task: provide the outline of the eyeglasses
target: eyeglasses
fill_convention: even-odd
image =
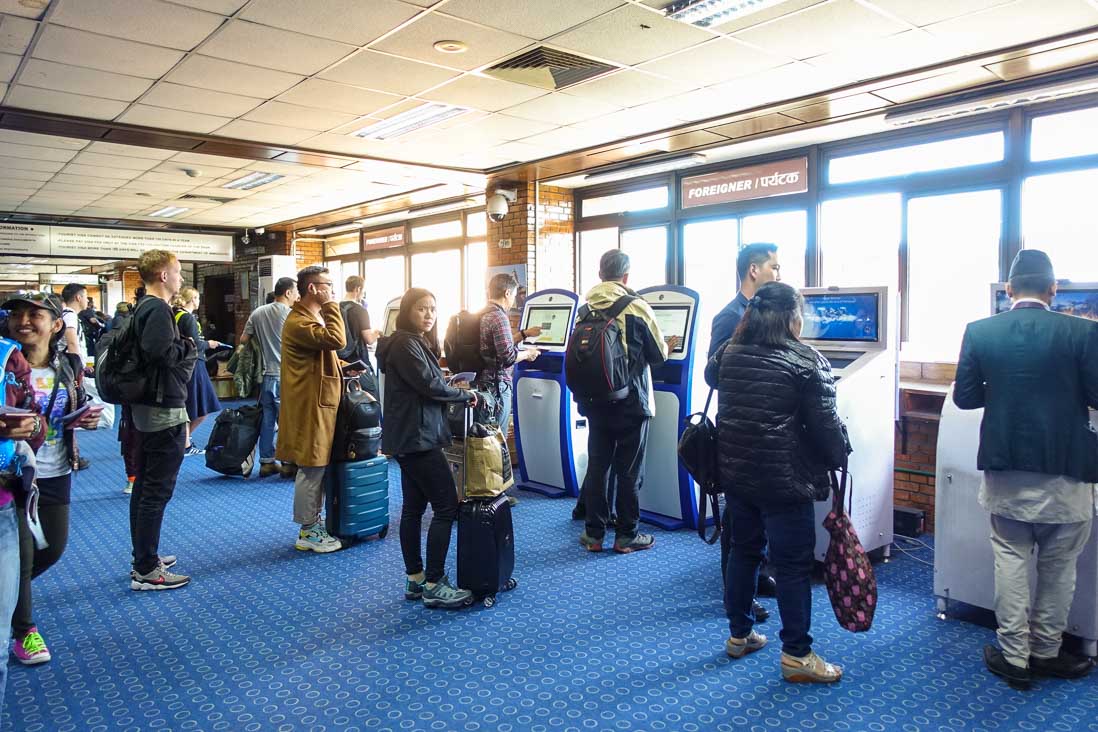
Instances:
[[[309,283],[318,286],[322,286],[331,287],[334,283],[331,281],[327,281],[315,280]]]

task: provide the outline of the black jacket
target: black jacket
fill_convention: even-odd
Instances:
[[[725,490],[757,505],[779,505],[803,503],[826,499],[829,489],[827,470],[841,467],[849,451],[844,427],[836,410],[835,389],[828,362],[813,347],[792,340],[787,347],[729,345],[710,359],[705,371],[706,383],[718,389],[718,428],[720,477]]]
[[[435,354],[431,351],[423,338],[406,331],[398,330],[389,337],[382,340],[377,349],[379,368],[386,376],[383,406],[383,452],[390,455],[415,453],[448,446],[453,442],[444,411],[444,402],[469,401],[472,397],[470,392],[447,385]]]
[[[192,340],[182,338],[176,325],[171,308],[167,303],[156,297],[149,296],[142,299],[134,310],[134,325],[139,341],[143,362],[149,369],[152,376],[149,392],[141,404],[169,408],[185,406],[188,386],[195,365],[197,354],[196,347]]]
[[[954,403],[961,409],[984,408],[977,465],[980,470],[1015,470],[1067,476],[1086,482],[1098,482],[1098,437],[1089,424],[1088,407],[1098,408],[1098,322],[1052,312],[1038,306],[1019,308],[968,324],[964,335],[953,394]]]

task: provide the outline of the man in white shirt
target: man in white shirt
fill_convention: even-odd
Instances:
[[[88,357],[83,327],[79,314],[88,306],[88,299],[86,286],[75,283],[69,283],[62,290],[61,297],[64,304],[62,314],[65,330],[64,337],[67,351],[71,354],[79,354],[81,365],[86,368],[88,364]],[[80,456],[79,448],[76,442],[74,433],[74,469],[79,470],[86,469],[90,464],[89,460]],[[91,396],[98,396],[93,382],[85,381],[85,387]]]

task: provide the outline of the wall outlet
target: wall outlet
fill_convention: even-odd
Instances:
[[[500,239],[498,242],[498,247],[502,249],[511,249],[512,245],[511,239],[507,238],[508,239]]]

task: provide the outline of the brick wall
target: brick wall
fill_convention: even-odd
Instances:
[[[540,184],[537,190],[536,217],[537,230],[535,248],[535,255],[538,265],[537,289],[557,288],[571,290],[575,284],[574,228],[574,214],[573,191]]]
[[[896,429],[895,465],[897,469],[894,478],[894,505],[923,509],[926,513],[926,530],[933,534],[934,523],[935,477],[902,472],[906,470],[919,471],[934,474],[936,470],[936,447],[938,435],[938,423],[933,421],[909,419],[906,422],[906,451],[904,437],[899,428]]]

